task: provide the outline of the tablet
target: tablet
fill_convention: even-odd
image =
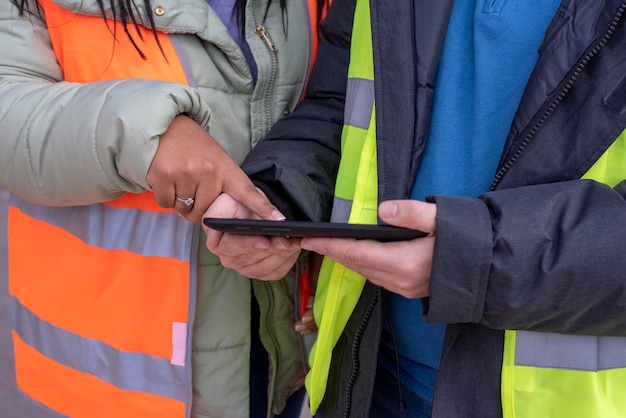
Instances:
[[[424,232],[416,230],[385,225],[373,225],[301,221],[277,221],[242,219],[216,218],[204,218],[203,222],[208,227],[222,232],[240,234],[271,236],[302,237],[324,237],[364,239],[371,239],[381,241],[399,241],[410,240],[426,236]]]

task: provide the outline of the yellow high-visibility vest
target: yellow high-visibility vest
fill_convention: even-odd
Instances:
[[[626,399],[619,391],[626,379],[626,338],[564,335],[548,333],[506,331],[502,375],[502,394],[503,416],[507,418],[535,418],[539,417],[568,418],[579,416],[616,418],[625,416]],[[335,188],[332,222],[376,223],[378,195],[373,58],[369,0],[357,0],[350,54],[344,128],[342,132],[342,156]],[[310,397],[312,413],[316,412],[325,394],[332,353],[334,347],[357,303],[365,282],[363,277],[328,259],[324,259],[318,282],[314,311],[319,328],[317,341],[313,348],[309,361],[311,366],[306,383]],[[614,186],[626,177],[626,129],[583,177]]]
[[[369,1],[357,1],[352,34],[360,34],[352,37],[346,101],[341,149],[341,158],[336,185],[331,221],[367,224],[375,224],[377,220],[377,178],[374,91],[374,78],[369,7]],[[318,280],[314,305],[314,313],[319,330],[316,342],[312,349],[309,360],[311,367],[306,379],[306,386],[309,394],[311,411],[314,415],[325,394],[328,375],[333,349],[359,299],[365,280],[362,276],[325,257],[322,264]]]

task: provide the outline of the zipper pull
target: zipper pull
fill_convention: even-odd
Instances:
[[[263,39],[273,53],[277,51],[277,49],[263,25],[258,25],[255,27],[255,31],[260,38]]]

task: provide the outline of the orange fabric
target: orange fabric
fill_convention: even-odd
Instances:
[[[169,208],[164,208],[158,205],[155,200],[152,192],[148,191],[143,193],[138,194],[126,193],[116,200],[105,202],[103,204],[114,207],[125,208],[139,208],[147,211],[156,212],[174,212],[174,210]]]
[[[158,44],[151,29],[139,26],[139,35],[133,27],[130,32],[138,47],[145,54],[146,59],[142,58],[129,39],[118,21],[107,20],[108,28],[101,16],[90,16],[76,15],[60,7],[50,0],[41,0],[40,3],[44,6],[52,44],[66,80],[72,82],[84,82],[136,77],[169,81],[188,85],[187,75],[167,34],[158,32]],[[172,210],[159,207],[150,191],[140,194],[127,194],[116,200],[105,204],[121,207],[135,207],[156,212],[166,212]],[[116,34],[115,41],[112,33]]]
[[[318,20],[317,7],[318,9],[318,0],[307,0],[309,12],[310,20],[310,24],[312,32],[311,35],[311,64],[309,67],[309,78],[312,71],[317,54],[320,38],[319,27],[319,23],[325,16],[328,8],[332,4],[332,0],[327,0],[324,5],[320,16],[320,20]],[[305,99],[306,93],[301,98],[301,101]]]
[[[111,251],[87,245],[71,234],[60,228],[32,218],[15,208],[10,208],[9,243],[9,262],[12,276],[19,279],[9,281],[9,292],[18,298],[21,303],[41,318],[57,326],[83,336],[105,342],[120,350],[138,352],[169,359],[172,355],[172,322],[186,323],[188,316],[189,264],[165,257],[146,257],[121,250]],[[19,257],[20,254],[36,254],[36,258]],[[32,239],[22,239],[23,235]]]
[[[171,360],[173,353],[173,322],[187,324],[189,315],[190,263],[166,257],[145,257],[126,250],[107,250],[90,245],[61,228],[32,218],[12,206],[9,210],[8,236],[9,240],[9,292],[41,319],[78,335],[104,342],[119,350],[146,354]],[[159,32],[159,44],[150,30],[140,28],[140,36],[130,23],[129,28],[138,46],[148,59],[142,58],[119,25],[109,21],[107,26],[102,18],[77,15],[62,9],[50,0],[41,0],[54,50],[68,82],[85,82],[124,78],[147,78],[189,84],[184,69],[168,36]],[[16,375],[21,390],[43,404],[69,417],[184,417],[186,410],[185,404],[175,400],[140,392],[123,390],[90,375],[74,370],[45,357],[19,339],[14,331]],[[139,194],[127,194],[107,205],[124,208],[137,208],[153,212],[169,211],[157,205],[151,192]]]
[[[318,6],[318,0],[308,0],[309,15],[311,20],[310,23],[312,30],[312,62],[314,62],[316,56],[320,38],[318,29],[319,23],[325,16],[328,8],[332,4],[332,0],[328,0],[322,9],[320,20],[318,20],[317,10]]]
[[[15,332],[13,332],[14,347],[16,364],[16,376],[19,387],[29,396],[59,413],[69,417],[100,418],[138,418],[142,417],[163,418],[182,417],[185,413],[185,403],[153,394],[122,390],[93,376],[71,369],[44,356],[23,342]],[[87,393],[93,396],[83,396]]]
[[[184,84],[188,83],[183,67],[167,34],[158,32],[159,43],[163,51],[162,54],[151,30],[140,25],[138,34],[130,22],[129,31],[139,48],[145,54],[146,60],[141,57],[124,31],[121,23],[108,20],[105,26],[102,16],[87,16],[74,14],[60,7],[50,0],[39,0],[45,10],[46,18],[53,47],[64,73],[65,80],[72,82],[81,82],[136,77],[176,82]],[[115,32],[116,40],[112,39]]]
[[[312,35],[311,33],[312,41],[312,63],[317,54],[317,50],[319,42],[319,36],[317,28],[319,23],[317,15],[317,8],[318,0],[308,0],[308,4],[310,20],[310,24],[312,29]],[[323,13],[325,15],[325,7]]]
[[[43,320],[84,337],[96,339],[124,351],[137,352],[168,359],[172,356],[172,322],[187,323],[189,314],[189,263],[163,257],[145,257],[122,250],[107,250],[86,244],[80,239],[60,228],[32,218],[12,206],[9,210],[9,291],[27,308]],[[51,0],[39,0],[45,12],[52,45],[67,82],[86,82],[124,78],[146,78],[188,84],[185,71],[174,47],[166,34],[158,33],[158,43],[151,30],[141,27],[138,34],[131,23],[129,30],[137,46],[145,54],[146,60],[141,57],[118,22],[72,13],[58,6]],[[69,417],[181,417],[185,415],[185,405],[178,401],[144,393],[125,391],[90,375],[74,370],[47,358],[25,343],[13,332],[17,381],[22,391],[45,405]],[[170,211],[157,206],[151,191],[141,194],[127,194],[107,205],[124,208],[136,208],[153,212]],[[313,35],[313,51],[317,51],[317,36]],[[308,0],[313,13],[315,0]]]

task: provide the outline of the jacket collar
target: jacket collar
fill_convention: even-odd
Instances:
[[[384,0],[370,0],[373,38],[377,126],[377,152],[379,176],[379,200],[408,197],[424,149],[430,121],[434,83],[453,0],[443,0],[436,2],[421,0],[398,0],[391,2]],[[533,120],[550,97],[558,93],[559,88],[575,70],[576,64],[606,33],[624,0],[564,0],[549,26],[539,52],[539,57],[515,116],[505,147],[501,164],[507,160],[507,153],[514,153],[516,141],[520,134]],[[420,44],[416,45],[414,21],[415,8],[423,10],[417,22],[425,26],[418,27]]]
[[[446,31],[453,0],[441,0],[437,2],[405,0],[371,0],[371,6],[377,123],[378,151],[378,170],[380,179],[388,179],[379,182],[379,200],[408,197],[415,174],[415,170],[423,152],[429,122],[433,87],[439,61],[440,51]],[[415,37],[415,15],[417,10],[420,17],[417,24],[420,37]],[[422,42],[416,46],[416,38]]]
[[[514,118],[501,163],[506,159],[507,153],[514,149],[514,141],[517,135],[522,132],[540,110],[545,101],[564,83],[575,70],[576,63],[592,48],[598,43],[611,24],[623,0],[599,0],[595,1],[577,0],[564,0],[555,15],[546,32],[546,36],[540,48],[538,61],[530,77]]]

